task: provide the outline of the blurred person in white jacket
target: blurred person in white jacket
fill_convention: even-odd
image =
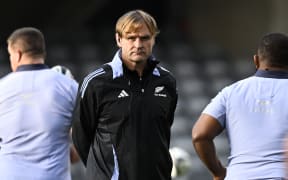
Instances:
[[[256,69],[256,73],[251,76],[226,87],[219,92],[206,107],[193,128],[192,133],[193,143],[196,151],[201,159],[210,171],[214,180],[269,180],[285,180],[287,171],[285,164],[287,151],[284,147],[288,130],[288,98],[287,94],[288,80],[288,36],[281,33],[270,33],[262,37],[255,55],[254,56],[254,62]],[[227,168],[223,166],[217,155],[213,139],[224,130],[226,129],[231,149]]]
[[[80,158],[78,154],[72,141],[71,135],[70,137],[70,153],[71,171],[71,176],[72,180],[84,180],[85,178],[85,167]],[[70,78],[74,79],[74,77],[71,71],[68,67],[61,65],[56,65],[51,68],[52,69]],[[72,133],[72,129],[71,128],[71,132],[70,135]]]
[[[69,136],[71,127],[72,115],[75,102],[78,85],[76,81],[70,78],[64,76],[50,69],[45,63],[45,58],[46,54],[44,37],[41,31],[32,27],[23,27],[15,30],[8,38],[8,49],[12,71],[0,80],[0,161],[0,173],[1,180],[17,180],[21,179],[28,180],[71,180],[69,165],[69,151],[70,145]]]

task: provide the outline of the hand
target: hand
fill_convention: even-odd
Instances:
[[[213,180],[224,180],[225,176],[223,177],[213,177]]]
[[[226,175],[226,168],[223,168],[221,174],[220,174],[216,176],[214,174],[213,179],[214,180],[224,180]]]
[[[78,163],[76,162],[80,161],[80,158],[74,146],[75,145],[70,145],[70,160],[71,164]]]

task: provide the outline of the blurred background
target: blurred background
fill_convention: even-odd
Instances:
[[[155,54],[161,62],[160,64],[170,70],[175,76],[178,81],[179,101],[175,116],[175,122],[172,129],[171,147],[181,147],[191,154],[192,160],[192,167],[189,173],[178,180],[207,180],[211,179],[210,174],[197,157],[192,146],[191,137],[191,128],[204,107],[217,92],[225,86],[238,80],[252,75],[255,71],[252,58],[261,37],[268,32],[288,32],[288,24],[287,20],[288,14],[288,0],[243,0],[239,1],[223,0],[129,0],[114,1],[110,0],[49,0],[44,1],[28,0],[23,1],[11,0],[2,0],[0,7],[0,78],[10,72],[9,58],[6,48],[6,40],[10,33],[17,28],[27,26],[33,26],[40,29],[45,34],[47,45],[47,64],[51,67],[57,64],[67,66],[79,82],[83,77],[103,63],[109,62],[117,49],[114,39],[114,27],[117,20],[123,13],[133,9],[142,9],[154,16],[158,23],[161,32],[157,38],[156,45],[154,49]],[[225,165],[229,150],[228,143],[224,133],[215,139],[217,151]]]

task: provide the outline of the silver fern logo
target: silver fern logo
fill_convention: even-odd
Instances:
[[[164,88],[164,86],[159,86],[155,88],[155,93],[157,93],[161,92]]]
[[[167,97],[167,95],[163,93],[160,92],[163,92],[164,88],[164,86],[159,86],[155,88],[154,95],[155,96]]]

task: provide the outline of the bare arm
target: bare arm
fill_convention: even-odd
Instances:
[[[70,146],[70,163],[72,164],[76,163],[80,161],[80,158],[78,153],[73,143],[71,143]],[[72,127],[70,130],[70,136],[72,140]]]
[[[192,130],[192,139],[195,150],[199,157],[209,170],[212,174],[214,180],[224,180],[224,179],[226,175],[226,168],[224,168],[219,159],[217,156],[213,139],[223,131],[223,129],[219,122],[216,119],[209,115],[205,114],[201,114],[201,115],[195,124]]]

